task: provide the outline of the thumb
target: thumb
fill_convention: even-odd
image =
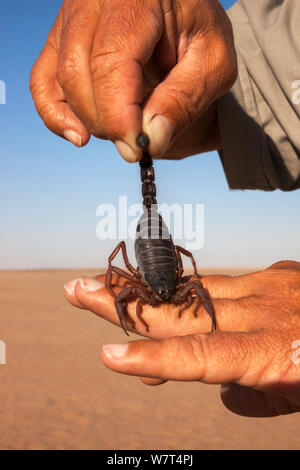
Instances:
[[[239,381],[242,385],[249,386],[255,384],[268,360],[268,348],[263,348],[264,341],[261,339],[262,333],[225,332],[224,332],[217,332],[191,335],[155,340],[143,340],[120,344],[108,344],[103,346],[102,359],[105,365],[111,369],[121,373],[146,377],[159,378],[164,380],[193,381],[199,380],[207,383],[214,384]]]
[[[213,35],[207,34],[191,41],[186,52],[166,77],[154,90],[145,103],[143,109],[143,128],[150,138],[150,145],[149,150],[152,156],[157,157],[165,153],[177,136],[185,130],[191,127],[215,100],[221,96],[228,90],[235,80],[235,68],[225,43],[222,39],[218,39]]]

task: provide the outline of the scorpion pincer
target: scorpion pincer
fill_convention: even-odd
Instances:
[[[203,286],[198,273],[193,255],[182,247],[174,245],[167,227],[158,211],[157,207],[155,178],[152,158],[148,152],[149,138],[144,134],[140,134],[137,139],[137,143],[143,150],[143,156],[140,163],[143,203],[143,211],[137,226],[135,244],[135,255],[138,267],[136,269],[130,264],[127,254],[125,242],[120,242],[108,259],[108,267],[105,284],[108,291],[114,297],[116,310],[122,327],[128,336],[127,329],[134,330],[135,323],[127,311],[127,302],[137,299],[136,308],[137,317],[149,332],[149,326],[142,316],[142,308],[144,304],[156,306],[164,302],[168,302],[180,307],[178,316],[181,317],[183,311],[190,307],[196,299],[193,311],[196,318],[198,310],[202,304],[211,319],[213,332],[216,328],[213,306],[208,292]],[[113,291],[112,274],[114,273],[133,282],[129,286],[125,284],[122,290],[117,294]],[[181,255],[185,255],[191,259],[194,271],[193,276],[183,276],[183,267]],[[111,264],[113,260],[121,249],[123,257],[128,272]]]

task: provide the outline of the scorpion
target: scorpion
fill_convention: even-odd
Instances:
[[[208,291],[204,288],[197,270],[196,263],[192,254],[180,246],[174,245],[172,238],[162,217],[158,211],[156,193],[155,177],[152,158],[147,149],[150,143],[148,136],[142,133],[136,138],[137,145],[143,149],[143,156],[139,163],[142,186],[143,206],[143,212],[137,225],[135,243],[135,255],[138,265],[136,269],[131,265],[128,258],[125,241],[121,241],[114,250],[108,260],[108,267],[105,282],[106,289],[114,298],[115,306],[121,326],[128,336],[127,330],[134,331],[135,323],[127,311],[127,302],[137,299],[136,308],[136,316],[143,324],[147,332],[149,332],[149,326],[142,316],[142,305],[158,306],[165,301],[180,307],[178,317],[196,301],[193,312],[196,318],[198,310],[202,304],[211,319],[212,326],[211,331],[217,330],[213,306]],[[194,273],[189,276],[183,276],[182,254],[191,259]],[[127,280],[120,292],[116,295],[112,288],[116,286],[112,281],[113,273],[123,277]],[[128,272],[111,264],[120,250]]]

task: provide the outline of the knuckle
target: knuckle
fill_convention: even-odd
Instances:
[[[255,357],[253,354],[253,360],[250,369],[255,377],[256,384],[265,384],[266,382],[273,383],[274,378],[279,379],[281,375],[284,375],[289,365],[287,359],[285,352],[284,338],[283,338],[281,330],[276,328],[269,328],[267,332],[256,334],[255,339],[253,336],[253,348],[255,348]]]
[[[207,359],[209,354],[209,345],[206,339],[205,335],[191,335],[186,337],[186,342],[185,346],[188,356],[188,360],[190,361],[192,368],[196,363],[197,371],[197,376],[202,379],[207,375],[208,363]]]
[[[233,27],[231,22],[227,14],[226,13],[222,15],[222,27],[224,36],[228,39],[227,40],[233,43],[234,41]]]
[[[46,103],[45,103],[39,107],[38,112],[47,127],[51,129],[53,128],[55,123],[57,119],[57,114],[52,104]]]
[[[44,91],[45,87],[45,82],[46,82],[45,78],[43,74],[43,70],[40,63],[41,59],[41,57],[39,57],[34,64],[31,70],[30,75],[29,85],[30,91],[34,99]]]
[[[96,124],[91,130],[92,135],[98,138],[112,140],[118,138],[120,134],[120,114],[117,110],[116,112],[113,111],[115,107],[110,99],[108,103],[111,103],[110,110],[107,104],[102,102],[101,108],[98,112],[98,119]]]
[[[248,338],[248,333],[240,332],[238,336],[236,332],[225,332],[219,336],[221,336],[221,340],[216,353],[216,366],[222,364],[229,369],[232,379],[239,382],[247,373],[251,369],[249,365],[258,358],[254,356],[255,344],[255,338],[253,338],[253,353],[250,347],[249,349]]]
[[[199,100],[193,91],[191,86],[190,90],[187,90],[182,87],[178,86],[178,88],[169,88],[167,94],[165,101],[166,104],[167,102],[172,110],[171,114],[176,116],[176,122],[179,129],[185,127],[192,125],[201,110],[200,98]]]
[[[41,116],[44,115],[44,110],[47,106],[46,105],[44,96],[49,86],[49,82],[46,80],[41,80],[36,77],[33,74],[30,80],[30,91],[35,104],[36,108],[38,112]]]
[[[36,69],[36,64],[32,67],[30,75],[29,87],[31,94],[33,98],[36,96],[37,88],[38,90],[38,85]]]
[[[228,64],[227,75],[227,83],[226,83],[229,88],[234,84],[237,79],[238,75],[237,57],[236,54],[235,50],[232,50],[227,59]]]
[[[94,81],[100,81],[107,82],[107,86],[113,86],[113,83],[111,83],[111,76],[119,71],[121,67],[120,59],[116,58],[116,52],[112,50],[111,51],[97,50],[97,52],[93,52],[90,59],[90,65],[91,73],[93,77]]]
[[[240,333],[240,340],[238,341],[235,333],[227,332],[222,339],[223,347],[220,348],[220,352],[221,356],[225,363],[231,364],[238,358],[239,363],[243,363],[246,362],[246,359],[249,359],[249,351],[247,339],[247,333]]]
[[[300,263],[298,263],[294,261],[287,260],[283,260],[273,264],[268,268],[271,269],[288,269],[295,270],[300,269]]]
[[[248,346],[247,333],[241,332],[238,337],[236,332],[224,331],[217,331],[206,335],[203,344],[205,351],[206,357],[209,358],[209,368],[206,369],[206,378],[209,378],[210,372],[214,373],[214,369],[219,369],[221,364],[227,367],[233,379],[238,380],[246,374],[249,364],[252,360],[252,354]],[[214,337],[214,341],[210,340]]]
[[[58,61],[58,65],[56,75],[57,80],[62,89],[69,88],[76,79],[80,76],[82,69],[79,59],[74,54],[70,54]]]
[[[237,58],[234,46],[227,41],[224,37],[220,37],[215,41],[214,58],[214,65],[213,63],[214,72],[220,81],[221,87],[226,90],[230,88],[234,83],[237,78],[238,71],[237,66]]]

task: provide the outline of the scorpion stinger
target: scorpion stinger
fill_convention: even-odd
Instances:
[[[127,311],[127,305],[130,300],[138,299],[136,305],[136,315],[149,333],[149,326],[142,316],[143,304],[155,306],[165,302],[180,306],[178,316],[181,317],[183,311],[191,307],[195,299],[194,316],[197,317],[197,312],[202,304],[211,319],[212,331],[216,329],[216,325],[213,306],[208,292],[203,286],[198,273],[193,255],[182,247],[174,245],[170,234],[166,225],[158,211],[156,193],[155,177],[152,158],[148,151],[149,139],[145,134],[140,134],[137,139],[137,145],[143,149],[143,156],[140,163],[143,203],[144,209],[137,226],[135,245],[135,254],[138,266],[136,270],[129,262],[124,241],[117,246],[109,258],[109,264],[105,284],[108,291],[115,299],[115,307],[122,327],[127,335],[127,329],[135,330],[135,323]],[[116,295],[113,290],[112,275],[114,273],[128,280],[121,291]],[[183,276],[182,254],[190,258],[193,266],[194,272],[193,276]],[[125,264],[129,272],[123,270],[112,265],[112,261],[121,249]]]

